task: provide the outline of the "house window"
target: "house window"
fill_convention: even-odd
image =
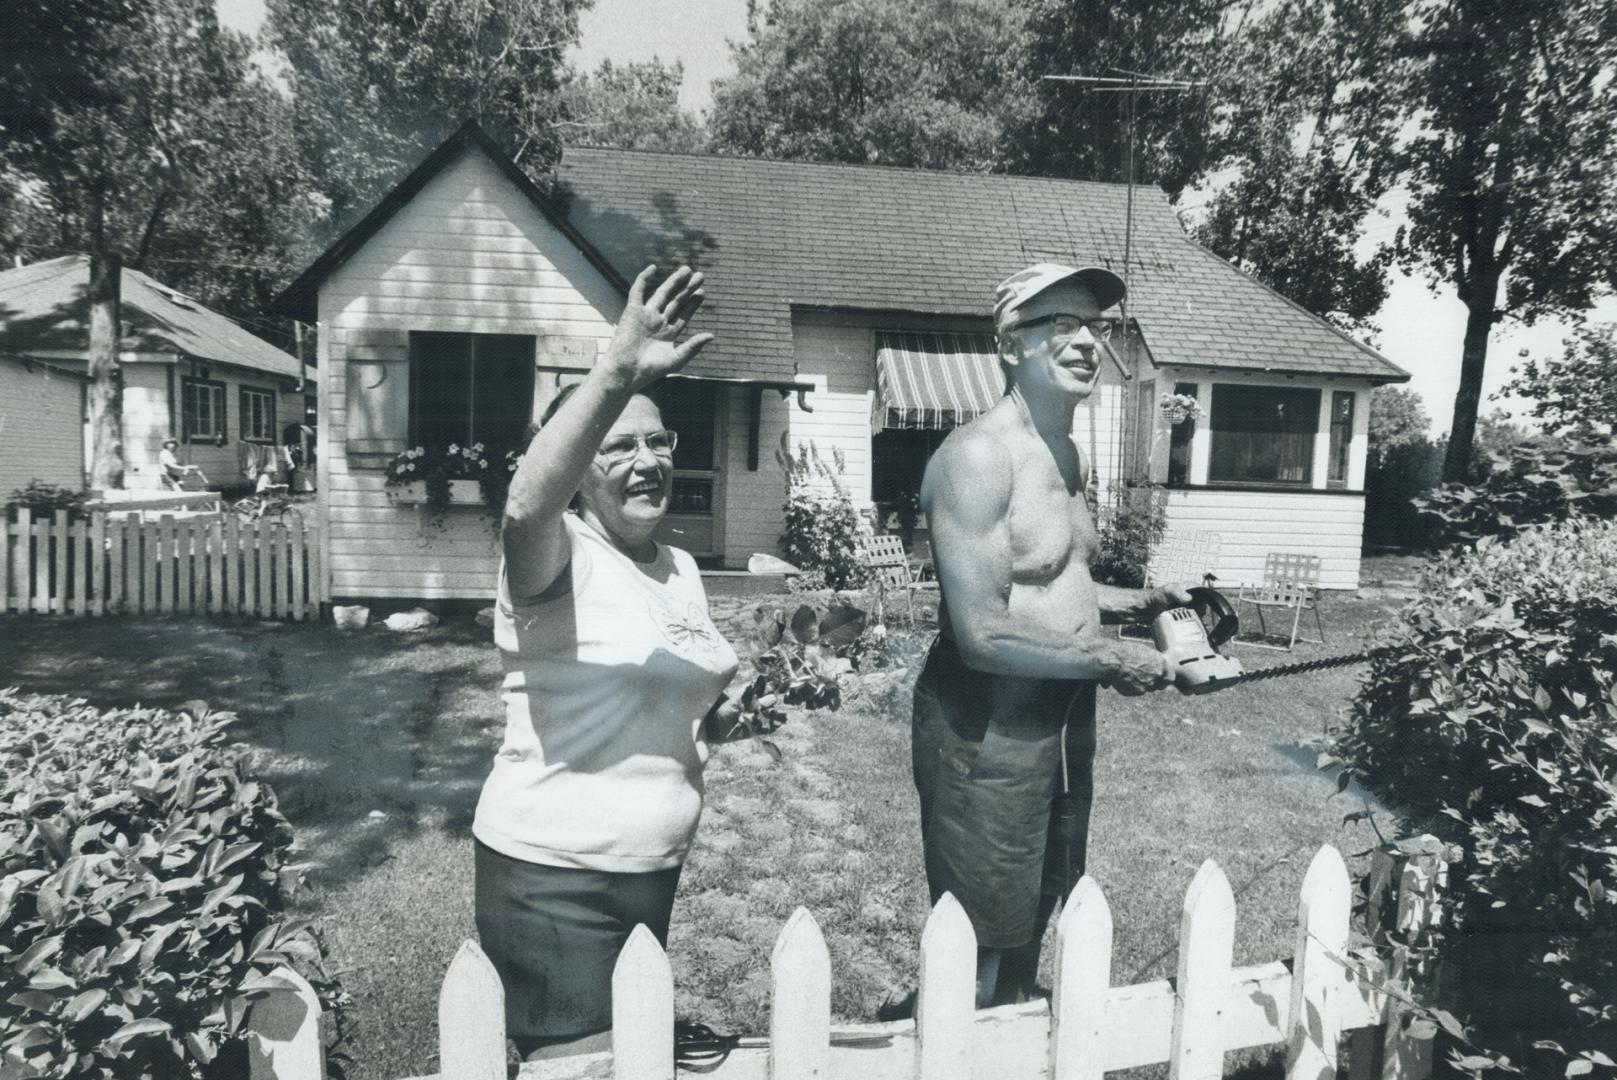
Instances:
[[[718,467],[717,441],[718,388],[714,383],[685,379],[667,379],[653,389],[650,394],[658,404],[663,423],[678,435],[675,457],[675,472],[668,511],[681,514],[712,515],[714,510],[715,473]]]
[[[239,407],[241,438],[249,441],[274,443],[276,431],[276,398],[273,392],[251,387],[241,386],[240,390]]]
[[[1192,417],[1188,417],[1170,427],[1169,439],[1167,485],[1183,487],[1189,484],[1192,443],[1197,421]],[[1174,385],[1174,394],[1198,398],[1199,388],[1197,383],[1179,382]]]
[[[1356,395],[1350,391],[1333,391],[1330,418],[1328,488],[1343,488],[1347,487]]]
[[[187,377],[181,379],[182,393],[182,438],[187,442],[223,442],[227,436],[226,423],[226,384],[217,381]]]
[[[483,442],[489,451],[517,446],[532,418],[535,345],[533,336],[428,332],[410,332],[410,440],[416,445],[439,447]]]
[[[1250,483],[1305,486],[1311,484],[1314,446],[1320,420],[1321,394],[1320,390],[1261,386],[1214,385],[1212,393],[1210,483]]]

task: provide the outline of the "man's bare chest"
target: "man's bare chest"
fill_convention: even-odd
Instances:
[[[1081,481],[1065,478],[1053,462],[1025,461],[1016,472],[1008,512],[1008,526],[1013,584],[1049,584],[1076,566],[1086,575],[1098,544],[1097,533],[1083,495]]]

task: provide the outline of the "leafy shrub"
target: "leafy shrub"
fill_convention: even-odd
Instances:
[[[1118,489],[1113,504],[1101,517],[1098,528],[1099,548],[1091,569],[1095,581],[1120,587],[1137,588],[1143,586],[1153,548],[1163,540],[1167,526],[1165,496],[1161,488],[1154,485],[1141,484]]]
[[[859,517],[842,477],[844,462],[840,451],[833,451],[834,468],[825,464],[812,442],[800,445],[797,454],[791,454],[784,434],[776,455],[786,479],[785,530],[781,538],[784,559],[806,572],[817,572],[828,588],[845,589],[858,587],[867,575],[857,555],[856,538],[859,532]]]
[[[89,495],[83,490],[48,484],[34,478],[23,488],[13,490],[6,504],[7,508],[27,508],[34,516],[53,516],[57,510],[66,510],[71,518],[81,514]]]
[[[303,873],[289,858],[294,837],[269,788],[244,775],[236,754],[223,746],[223,731],[235,716],[198,706],[180,714],[148,709],[98,711],[82,702],[59,697],[25,697],[0,689],[0,1051],[5,1060],[0,1072],[70,1078],[221,1077],[245,1075],[244,1015],[256,980],[287,963],[308,977],[342,1032],[345,1000],[337,981],[325,972],[323,942],[310,922],[285,919],[284,910]]]
[[[802,604],[789,615],[779,608],[759,608],[754,611],[752,629],[743,645],[756,676],[742,692],[740,725],[746,733],[759,740],[772,757],[779,759],[779,749],[762,738],[786,722],[785,706],[838,709],[842,701],[842,677],[853,669],[853,651],[866,625],[866,612],[850,606],[832,606],[822,617],[812,606]]]
[[[1576,516],[1607,517],[1617,516],[1617,445],[1533,442],[1486,454],[1476,466],[1480,478],[1471,485],[1448,484],[1414,501],[1423,514],[1430,515],[1443,543],[1465,543],[1487,536],[1508,536],[1525,527],[1564,520]]]
[[[1473,550],[1455,552],[1430,564],[1418,596],[1401,615],[1408,640],[1374,659],[1336,748],[1352,768],[1431,830],[1459,842],[1465,858],[1450,874],[1456,929],[1446,982],[1469,996],[1456,1003],[1478,1023],[1484,1041],[1513,1038],[1518,1030],[1611,1054],[1617,1040],[1617,706],[1617,522],[1573,521],[1529,528],[1508,543],[1486,538]]]

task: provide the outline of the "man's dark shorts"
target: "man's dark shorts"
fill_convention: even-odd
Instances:
[[[1095,749],[1095,682],[1046,680],[986,674],[967,667],[952,642],[940,637],[934,644],[914,690],[912,765],[919,795],[926,873],[933,903],[945,892],[952,893],[969,915],[981,947],[1011,948],[1029,943],[1042,928],[1036,925],[1041,894],[1064,898],[1083,873],[1092,791],[1092,768]],[[1067,761],[1063,783],[1063,740]]]

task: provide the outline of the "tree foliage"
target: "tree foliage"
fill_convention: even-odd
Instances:
[[[1367,330],[1386,297],[1392,249],[1384,245],[1364,258],[1357,253],[1365,222],[1395,180],[1394,155],[1400,116],[1393,106],[1402,0],[1285,0],[1248,24],[1229,44],[1230,69],[1216,84],[1218,125],[1213,153],[1218,170],[1235,170],[1236,178],[1215,194],[1195,235],[1205,244],[1289,298],[1346,329]]]
[[[1375,387],[1371,399],[1371,408],[1368,424],[1368,453],[1373,461],[1401,448],[1428,441],[1431,421],[1423,400],[1418,393],[1405,387],[1393,385]]]
[[[665,65],[656,60],[616,65],[604,59],[593,74],[580,74],[568,81],[563,91],[567,141],[626,149],[693,153],[705,151],[708,137],[701,123],[691,112],[680,107],[678,96],[684,73],[682,64]]]
[[[1445,480],[1461,481],[1468,473],[1490,331],[1507,314],[1529,321],[1547,314],[1577,313],[1590,307],[1599,292],[1617,286],[1611,247],[1617,227],[1617,86],[1617,8],[1603,0],[1532,0],[1504,5],[1487,0],[1421,0],[1411,11],[1411,50],[1417,59],[1405,84],[1403,111],[1421,120],[1421,129],[1409,143],[1403,177],[1411,195],[1400,255],[1404,265],[1453,288],[1468,310],[1461,373],[1444,471]]]
[[[1240,30],[1240,18],[1230,18],[1230,0],[1141,0],[1099,5],[1082,0],[1017,0],[1015,7],[1025,15],[1026,37],[1019,65],[1035,103],[1032,121],[1017,131],[1011,160],[1012,170],[1061,177],[1122,182],[1127,174],[1129,96],[1045,77],[1074,75],[1125,78],[1132,74],[1199,80],[1221,77],[1229,67],[1231,38]],[[1175,195],[1203,174],[1213,156],[1213,134],[1218,125],[1214,96],[1206,88],[1190,93],[1151,92],[1134,95],[1136,177]]]
[[[1562,435],[1584,441],[1608,439],[1617,433],[1617,323],[1609,322],[1582,326],[1563,342],[1563,356],[1558,362],[1527,357],[1523,364],[1513,370],[1513,377],[1495,397],[1517,396],[1534,401],[1528,415],[1538,420],[1545,434]]]
[[[578,16],[589,0],[268,0],[265,39],[287,59],[286,79],[294,100],[302,154],[328,203],[333,224],[344,224],[464,121],[473,118],[511,149],[518,164],[534,178],[544,180],[560,153],[565,50],[578,40]]]
[[[1021,124],[1026,102],[1013,61],[1022,44],[1019,20],[1005,5],[984,0],[771,0],[766,11],[751,8],[748,40],[732,46],[736,74],[716,82],[710,122],[714,147],[728,152],[778,158],[985,171],[1002,165],[1006,132]]]

